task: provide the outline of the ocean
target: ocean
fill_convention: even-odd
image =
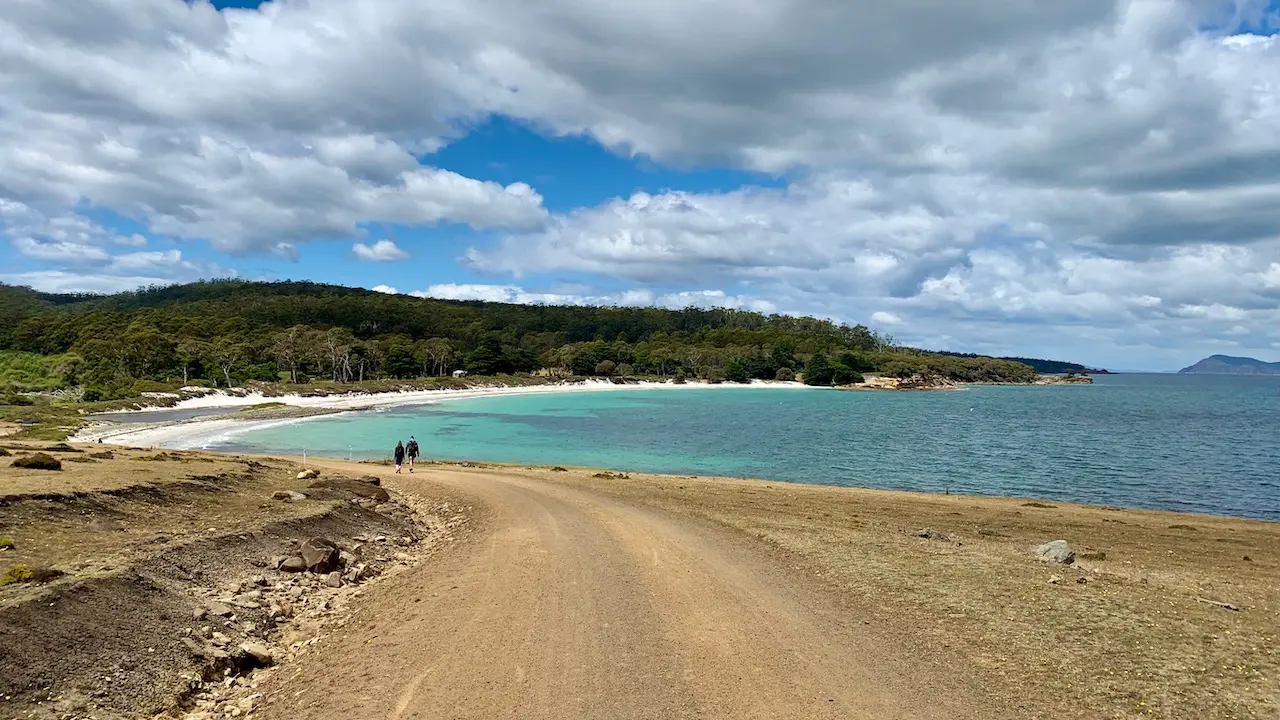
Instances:
[[[415,434],[427,458],[541,465],[585,466],[621,471],[748,478],[940,493],[1012,496],[1110,506],[1172,510],[1280,520],[1280,378],[1159,375],[1096,376],[1094,385],[970,387],[960,391],[912,392],[853,392],[784,388],[641,389],[611,392],[574,392],[450,399],[431,404],[326,417],[238,434],[213,447],[224,450],[363,458],[388,458],[396,442]]]

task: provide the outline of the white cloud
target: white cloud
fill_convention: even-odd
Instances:
[[[878,325],[900,325],[903,321],[897,314],[889,312],[877,311],[872,314],[870,319],[873,324]]]
[[[648,290],[634,290],[611,293],[533,292],[513,285],[461,284],[436,284],[423,291],[414,291],[413,296],[455,300],[476,300],[505,303],[592,306],[658,306],[676,309],[687,307],[720,307],[770,313],[776,311],[776,307],[768,301],[741,295],[731,295],[719,290],[708,290],[659,293]]]
[[[355,255],[362,260],[378,262],[390,262],[407,259],[411,256],[402,250],[391,240],[384,239],[369,245],[358,243],[354,244],[352,249]]]
[[[1266,12],[1258,0],[1104,0],[1074,4],[1023,0],[891,3],[770,0],[648,3],[486,0],[378,3],[314,0],[218,13],[204,2],[83,0],[71,14],[60,3],[9,0],[0,19],[0,208],[19,205],[69,225],[5,220],[10,249],[33,262],[182,265],[158,255],[116,261],[110,246],[146,243],[143,237],[92,226],[83,207],[111,211],[170,239],[206,238],[221,250],[299,257],[306,241],[341,238],[360,254],[366,225],[458,223],[501,231],[500,240],[471,243],[467,263],[500,278],[469,290],[508,299],[553,297],[678,302],[715,287],[736,293],[700,299],[859,320],[894,317],[922,342],[1079,356],[1087,347],[1120,359],[1196,347],[1226,330],[1243,349],[1272,347],[1280,299],[1280,39],[1236,33],[1240,23]],[[553,133],[584,134],[611,148],[679,166],[719,165],[786,174],[783,190],[639,194],[552,217],[531,185],[486,183],[429,166],[432,153],[495,112]],[[542,277],[607,277],[631,291],[528,292]]]
[[[385,294],[390,294],[392,295],[399,294],[397,289],[393,287],[382,284],[378,284],[371,288],[372,291]]]

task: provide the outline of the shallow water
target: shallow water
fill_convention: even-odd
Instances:
[[[415,434],[427,458],[589,466],[625,471],[745,477],[878,488],[1031,497],[1107,505],[1203,512],[1280,520],[1280,379],[1197,376],[1100,375],[1093,386],[977,387],[955,392],[888,393],[742,388],[563,393],[446,400],[435,404],[335,416],[244,433],[216,446],[225,449],[367,458],[388,457],[396,441]]]

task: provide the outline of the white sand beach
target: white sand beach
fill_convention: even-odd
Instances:
[[[465,389],[423,390],[374,393],[361,392],[324,396],[237,394],[212,389],[168,407],[127,411],[136,417],[127,422],[94,422],[70,438],[70,442],[87,443],[103,442],[122,446],[175,449],[202,449],[235,435],[268,427],[296,423],[340,413],[429,404],[452,400],[491,396],[586,392],[620,392],[642,390],[689,390],[693,389],[756,388],[811,390],[817,389],[795,382],[754,381],[749,384],[712,384],[701,382],[675,383],[646,381],[622,384],[605,381],[588,380],[583,382],[517,387],[478,387]],[[308,416],[279,418],[240,418],[223,415],[176,420],[168,419],[146,422],[146,415],[152,414],[160,418],[178,411],[225,407],[229,412],[265,403],[278,403],[289,407],[321,411]]]

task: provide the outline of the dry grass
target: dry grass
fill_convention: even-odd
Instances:
[[[741,531],[784,552],[795,567],[837,593],[852,617],[864,617],[890,628],[918,653],[939,654],[969,667],[1004,706],[1025,708],[1026,717],[1131,718],[1277,718],[1280,708],[1280,524],[1200,516],[1033,503],[1006,499],[937,496],[733,480],[652,477],[596,479],[589,472],[533,470],[541,478],[600,490]],[[1067,539],[1079,554],[1078,566],[1045,565],[1032,557],[1031,547],[1055,539]],[[948,534],[948,542],[918,538],[913,533],[927,526]],[[1197,598],[1233,604],[1237,613]]]
[[[212,536],[322,512],[330,503],[318,501],[283,503],[269,499],[273,490],[300,490],[305,483],[295,480],[296,468],[291,462],[247,459],[196,453],[154,453],[138,450],[114,449],[108,453],[100,446],[83,446],[93,455],[73,455],[93,462],[66,463],[60,473],[0,466],[0,534],[14,545],[0,556],[2,564],[55,568],[76,576],[111,569],[207,534]],[[43,447],[38,442],[27,445],[10,442],[5,445],[19,456]],[[11,588],[0,594],[0,603],[4,602]]]

